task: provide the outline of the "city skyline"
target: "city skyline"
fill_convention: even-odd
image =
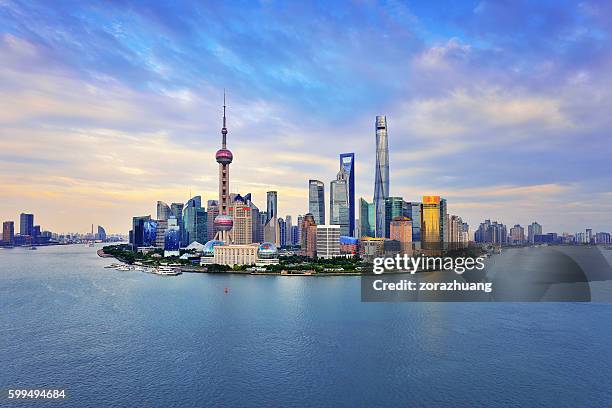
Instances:
[[[546,231],[612,231],[612,176],[606,173],[612,144],[606,135],[611,125],[606,113],[612,100],[608,87],[612,55],[607,46],[610,10],[598,3],[493,4],[485,2],[461,2],[448,11],[415,4],[387,3],[338,6],[257,4],[239,9],[220,4],[174,6],[170,11],[155,3],[125,9],[110,5],[67,6],[8,2],[0,4],[0,43],[3,99],[12,101],[0,115],[0,189],[1,220],[16,220],[22,211],[36,214],[38,222],[54,232],[87,231],[92,222],[106,227],[109,233],[126,233],[132,214],[155,214],[155,202],[188,202],[190,190],[204,200],[217,198],[217,165],[211,160],[218,145],[219,101],[226,86],[232,111],[232,149],[238,159],[232,170],[232,193],[252,192],[254,202],[264,209],[267,191],[278,191],[278,216],[306,214],[309,178],[329,182],[337,173],[338,153],[356,152],[355,197],[371,201],[375,158],[372,122],[375,115],[387,115],[390,153],[390,195],[418,202],[423,195],[438,195],[448,200],[448,213],[457,214],[474,227],[489,217],[511,226],[539,221]],[[517,25],[528,26],[525,40],[503,36]],[[218,30],[218,16],[231,12],[237,23]],[[378,62],[365,63],[375,50]],[[302,14],[289,22],[282,16]]]

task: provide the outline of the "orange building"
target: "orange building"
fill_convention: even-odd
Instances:
[[[412,255],[412,223],[411,219],[407,217],[403,217],[399,216],[392,219],[390,226],[390,239],[395,240],[400,242],[400,248],[401,254],[405,254]]]

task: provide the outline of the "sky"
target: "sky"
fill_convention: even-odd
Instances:
[[[44,231],[85,232],[98,223],[110,233],[128,233],[133,215],[155,215],[155,201],[184,202],[192,195],[217,199],[217,165],[213,156],[219,147],[224,88],[228,107],[228,146],[233,152],[231,191],[252,194],[255,204],[265,209],[265,191],[278,190],[280,215],[307,213],[308,178],[326,182],[326,196],[339,168],[339,153],[356,153],[356,196],[372,201],[375,153],[375,115],[388,116],[391,195],[418,202],[423,195],[441,195],[448,200],[449,212],[463,217],[474,228],[486,218],[509,225],[540,222],[546,231],[612,231],[612,113],[612,3],[593,1],[368,1],[339,2],[243,1],[227,2],[121,1],[89,2],[0,0],[0,219],[18,221],[20,212],[32,212]]]

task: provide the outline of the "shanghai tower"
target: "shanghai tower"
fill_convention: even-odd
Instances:
[[[376,237],[385,238],[385,199],[389,197],[389,155],[386,116],[377,116],[375,124],[376,136],[376,159],[375,174],[374,197],[373,197],[375,213],[375,233]]]

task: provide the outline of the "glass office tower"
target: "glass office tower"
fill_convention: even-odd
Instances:
[[[325,210],[324,187],[324,183],[318,180],[309,180],[309,212],[313,215],[316,225],[325,225]]]
[[[376,237],[384,237],[385,223],[385,200],[389,195],[389,153],[386,116],[377,116],[375,124],[376,134],[376,155],[375,178],[374,195],[375,217],[376,221],[375,228],[375,233]]]
[[[424,250],[436,251],[440,249],[440,233],[441,229],[440,216],[441,213],[440,208],[440,196],[423,196],[422,223],[421,237],[422,239],[422,246]]]
[[[337,178],[330,183],[330,225],[340,225],[340,236],[350,236],[349,194],[348,175],[342,167],[338,173]]]
[[[385,216],[384,231],[383,238],[390,238],[390,224],[394,218],[403,216],[403,206],[404,202],[402,197],[389,197],[385,199],[385,207],[384,212]]]
[[[347,173],[348,196],[349,228],[348,235],[354,237],[356,236],[355,225],[355,216],[356,212],[355,207],[355,153],[344,153],[340,155],[340,167]]]

